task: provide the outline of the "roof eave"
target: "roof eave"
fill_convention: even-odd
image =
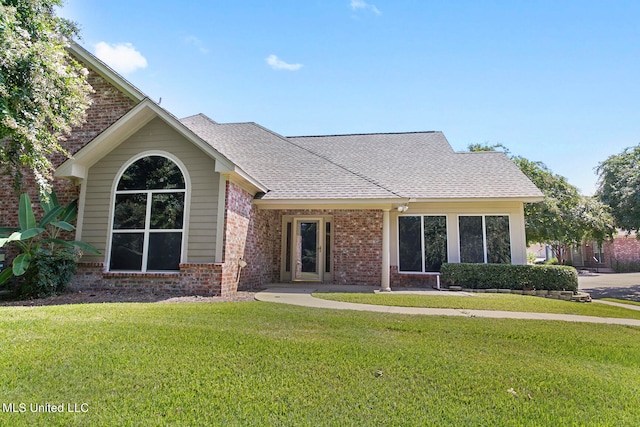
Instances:
[[[512,196],[508,197],[461,197],[457,198],[453,197],[448,198],[444,197],[436,198],[413,198],[409,201],[417,203],[441,203],[446,202],[453,203],[485,202],[489,202],[493,203],[498,202],[513,202],[534,203],[543,201],[544,197],[542,196]]]
[[[542,201],[543,197],[533,196],[525,196],[523,197],[487,197],[465,198],[404,198],[400,197],[392,198],[364,198],[360,199],[354,198],[348,199],[344,198],[309,199],[298,198],[294,199],[258,199],[254,200],[255,204],[264,209],[283,209],[307,207],[330,209],[346,209],[350,208],[365,209],[385,209],[394,208],[401,204],[428,203],[511,203],[515,202],[524,203],[533,203]]]
[[[83,62],[99,75],[117,88],[131,99],[135,101],[139,102],[147,97],[145,94],[103,62],[84,48],[74,41],[70,41],[68,50],[81,61]]]
[[[347,199],[343,198],[325,199],[303,199],[297,198],[295,199],[255,199],[254,202],[257,206],[263,209],[299,209],[303,207],[310,207],[316,209],[347,209],[351,208],[358,209],[391,209],[392,205],[400,203],[405,199],[397,198],[365,198],[359,199],[355,198]]]

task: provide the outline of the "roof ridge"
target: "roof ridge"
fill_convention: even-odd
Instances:
[[[181,121],[190,119],[198,117],[201,117],[205,119],[214,124],[218,125],[219,123],[212,119],[210,117],[203,113],[199,113],[195,114],[179,119]]]
[[[396,135],[417,134],[440,133],[442,131],[409,131],[407,132],[384,132],[362,133],[339,134],[317,135],[308,135],[290,136],[284,137],[293,139],[298,138],[322,138],[333,137],[356,136],[361,136],[384,135]]]

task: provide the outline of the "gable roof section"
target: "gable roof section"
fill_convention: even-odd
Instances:
[[[398,199],[398,195],[372,180],[291,142],[287,139],[254,123],[218,124],[204,115],[200,114],[180,120],[182,123],[236,164],[241,165],[247,173],[266,185],[269,190],[261,199],[265,200],[343,200]]]
[[[543,197],[541,192],[503,152],[482,152],[462,153],[454,152],[442,132],[416,132],[412,133],[399,133],[297,137],[287,138],[293,143],[363,176],[383,184],[386,188],[404,198],[420,200],[485,199],[508,199],[528,201],[539,201]]]
[[[153,119],[159,117],[180,134],[195,145],[202,149],[204,153],[215,159],[216,171],[236,178],[236,181],[253,191],[267,191],[266,187],[249,175],[214,148],[185,127],[177,118],[154,102],[150,100],[147,96],[107,65],[77,43],[71,41],[68,50],[76,58],[132,100],[138,102],[136,106],[97,136],[56,169],[55,177],[85,179],[90,167]]]
[[[74,156],[63,163],[55,172],[55,177],[86,179],[89,168],[156,117],[161,119],[189,141],[198,147],[206,154],[215,159],[216,171],[230,175],[235,175],[239,182],[247,185],[255,191],[266,191],[266,187],[249,175],[212,146],[204,141],[187,128],[176,118],[151,100],[145,99],[111,126],[78,151]]]

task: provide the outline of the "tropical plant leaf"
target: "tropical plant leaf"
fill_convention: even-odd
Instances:
[[[66,241],[61,239],[55,238],[42,239],[42,243],[51,243],[68,248],[76,248],[84,251],[88,251],[93,253],[97,255],[101,255],[102,253],[90,244],[84,242],[78,241]]]
[[[7,282],[10,277],[13,276],[13,270],[10,268],[5,268],[0,274],[0,285],[1,285]]]
[[[33,228],[27,229],[23,231],[19,231],[15,232],[7,238],[7,243],[14,241],[21,241],[33,238],[43,232],[44,230],[43,228],[35,227]]]
[[[20,196],[19,211],[19,220],[20,228],[23,230],[31,229],[36,227],[36,222],[35,217],[32,210],[31,201],[28,194],[25,193]]]
[[[84,251],[88,251],[93,253],[97,255],[101,255],[102,253],[96,248],[90,244],[84,242],[78,241],[73,241],[69,243],[71,243],[76,247]]]
[[[69,203],[64,209],[64,211],[61,216],[60,219],[63,221],[69,222],[74,221],[77,215],[77,209],[78,203],[77,199],[75,199]]]
[[[44,228],[45,227],[55,219],[63,212],[64,208],[62,206],[58,206],[56,207],[51,208],[47,211],[44,212],[46,212],[44,216],[40,221],[39,226],[40,227]]]
[[[12,269],[14,275],[19,276],[23,275],[30,264],[32,259],[32,255],[23,253],[19,255],[14,259]]]
[[[51,225],[62,229],[66,231],[74,231],[75,229],[75,227],[71,224],[65,221],[54,221],[56,222],[51,222]]]

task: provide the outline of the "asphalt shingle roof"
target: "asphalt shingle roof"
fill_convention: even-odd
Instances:
[[[285,138],[254,123],[218,124],[201,114],[180,120],[183,124],[249,174],[270,189],[263,199],[377,199],[392,198],[441,199],[508,198],[540,197],[542,192],[501,152],[455,153],[441,132],[425,132],[292,137]]]
[[[269,188],[269,192],[262,198],[267,199],[342,199],[395,198],[394,194],[362,177],[313,153],[254,123],[217,124],[203,115],[197,115],[180,120],[183,124],[251,176]]]

